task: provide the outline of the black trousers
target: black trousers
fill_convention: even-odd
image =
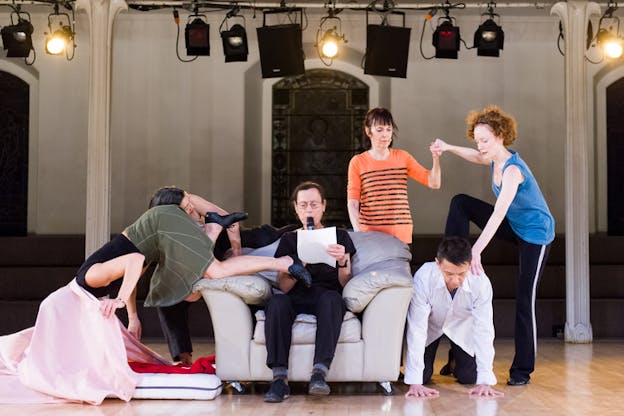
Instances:
[[[168,344],[170,353],[174,361],[178,361],[180,353],[185,352],[192,353],[192,344],[188,322],[188,314],[189,302],[184,301],[168,307],[158,307],[157,310],[162,331]],[[259,248],[270,244],[280,238],[283,233],[293,230],[299,227],[298,225],[290,225],[277,229],[267,224],[248,230],[241,230],[241,246],[251,248]],[[215,257],[220,260],[224,258],[227,251],[231,246],[225,229],[219,236],[215,244],[214,253]]]
[[[534,370],[537,345],[537,335],[535,309],[535,304],[538,284],[543,273],[551,245],[540,245],[528,243],[517,236],[505,218],[494,236],[513,242],[517,245],[519,254],[519,271],[516,287],[516,310],[514,335],[515,347],[515,353],[512,365],[510,369],[510,377],[519,380],[530,380],[530,375]],[[446,223],[445,236],[462,236],[467,237],[469,232],[469,225],[471,221],[483,230],[494,209],[492,205],[478,199],[463,194],[459,194],[452,198]]]
[[[292,326],[297,314],[304,313],[316,315],[317,321],[315,344],[314,364],[322,364],[329,368],[334,357],[346,308],[341,294],[336,291],[317,288],[313,288],[306,298],[290,296],[286,294],[275,294],[269,300],[265,308],[265,333],[267,353],[267,364],[268,368],[281,367],[288,367],[289,356],[292,334]]]
[[[476,358],[466,353],[461,347],[449,340],[451,345],[449,355],[452,355],[455,361],[455,366],[452,372],[460,384],[475,384],[477,379],[477,373]],[[442,336],[425,348],[424,357],[423,384],[428,384],[431,380],[433,372],[433,366],[438,346]]]

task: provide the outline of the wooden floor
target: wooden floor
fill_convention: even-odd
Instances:
[[[182,401],[136,400],[127,403],[117,400],[106,400],[102,406],[68,404],[46,405],[0,406],[0,415],[22,415],[35,416],[52,414],[67,415],[122,416],[219,415],[256,416],[285,414],[292,415],[400,415],[410,416],[431,415],[483,416],[504,415],[624,415],[624,339],[596,341],[592,344],[567,344],[555,339],[539,340],[537,367],[530,385],[522,387],[509,387],[504,384],[513,352],[513,341],[505,339],[496,341],[495,373],[499,381],[498,388],[505,392],[505,397],[498,399],[469,398],[466,387],[453,382],[451,378],[438,375],[434,376],[435,388],[439,389],[440,397],[433,399],[405,399],[403,395],[407,388],[401,382],[395,383],[396,393],[390,397],[383,396],[374,383],[331,383],[332,395],[322,398],[311,397],[305,394],[304,383],[292,383],[293,393],[289,399],[280,404],[263,403],[263,395],[267,387],[266,383],[248,384],[246,394],[236,395],[229,389],[212,401]],[[204,343],[196,346],[196,356],[213,354],[214,345]],[[439,371],[444,353],[438,352],[435,370]],[[162,344],[149,345],[165,355],[166,347]]]

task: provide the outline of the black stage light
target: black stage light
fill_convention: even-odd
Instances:
[[[185,31],[185,41],[188,56],[210,56],[209,28],[210,26],[205,21],[198,17],[186,24]]]
[[[0,30],[4,49],[7,51],[7,57],[28,57],[33,48],[32,41],[33,25],[27,20],[19,18],[17,24],[4,27]]]
[[[225,57],[225,62],[247,61],[248,53],[248,46],[246,32],[245,28],[239,24],[235,24],[228,30],[221,31],[221,36],[223,45],[223,49]]]
[[[432,43],[436,50],[435,56],[436,58],[451,59],[458,59],[458,52],[460,48],[460,30],[458,26],[454,26],[450,20],[445,20],[440,24],[438,25],[433,35]]]
[[[480,25],[474,35],[474,45],[477,49],[477,56],[484,56],[499,57],[504,44],[504,31],[493,19],[489,19]]]

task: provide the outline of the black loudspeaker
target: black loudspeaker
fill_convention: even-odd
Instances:
[[[409,28],[383,25],[373,25],[369,24],[367,27],[367,41],[364,72],[365,74],[395,77],[406,78],[406,73],[409,50],[410,35],[411,29]]]
[[[304,65],[304,55],[302,47],[302,33],[300,24],[290,24],[286,25],[263,26],[257,28],[257,32],[262,73],[262,78],[280,77],[304,74],[305,70]]]

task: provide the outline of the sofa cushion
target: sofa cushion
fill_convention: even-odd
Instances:
[[[399,286],[404,287],[411,287],[413,284],[409,263],[403,260],[394,260],[390,259],[377,263],[366,270],[353,276],[346,285],[343,290],[343,298],[348,309],[353,312],[358,313],[362,312],[379,291],[389,287]]]
[[[293,325],[291,344],[314,344],[316,333],[316,316],[309,314],[298,314]],[[349,343],[360,342],[361,338],[361,324],[359,319],[352,313],[347,311],[344,316],[338,343]],[[257,323],[256,324],[253,337],[256,344],[266,344],[265,333],[265,315],[264,310],[258,310],[255,315]]]
[[[349,234],[357,250],[352,261],[352,272],[354,277],[372,267],[376,269],[378,264],[389,260],[396,260],[408,263],[411,259],[411,253],[408,245],[393,236],[379,232],[350,232]]]
[[[272,293],[270,284],[263,277],[255,276],[241,276],[229,277],[218,279],[202,279],[194,285],[193,291],[212,290],[225,291],[239,296],[246,304],[253,305],[262,305],[264,301],[270,297]]]

